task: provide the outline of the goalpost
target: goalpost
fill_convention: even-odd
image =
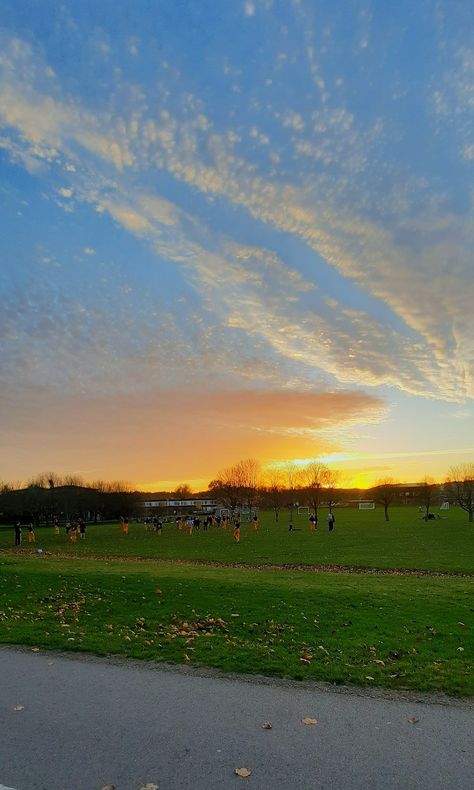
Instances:
[[[361,510],[374,510],[375,508],[375,502],[359,502],[358,509]]]
[[[310,514],[309,513],[310,510],[308,506],[298,506],[298,511],[297,509],[298,515]]]
[[[440,506],[440,508],[438,508],[442,511],[446,511],[449,510],[450,506],[450,505],[449,501],[444,501]]]

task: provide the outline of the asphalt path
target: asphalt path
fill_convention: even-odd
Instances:
[[[222,790],[228,788],[251,788],[255,790],[354,790],[358,788],[384,790],[472,790],[474,786],[474,764],[472,742],[474,731],[474,707],[473,703],[424,702],[414,699],[390,698],[296,683],[195,673],[191,670],[166,668],[133,661],[122,661],[2,648],[0,652],[0,788],[19,790],[100,790],[109,784],[119,790],[134,790],[149,785],[148,790]],[[234,768],[246,768],[252,773],[247,779],[234,775]],[[303,718],[317,719],[317,724],[303,724]],[[270,722],[273,729],[262,729],[263,722]]]

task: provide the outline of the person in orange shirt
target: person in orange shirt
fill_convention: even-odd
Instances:
[[[124,535],[128,535],[129,529],[129,523],[128,518],[126,518],[122,520],[122,531]]]
[[[254,530],[256,530],[257,531],[259,527],[259,521],[257,515],[254,515],[253,519],[252,520]]]
[[[35,543],[35,535],[32,524],[31,523],[28,527],[28,543]]]
[[[75,544],[77,541],[77,528],[76,524],[73,524],[70,529],[69,531],[69,535],[71,542]]]
[[[194,524],[194,520],[191,518],[190,517],[187,521],[187,527],[188,535],[192,535],[193,531]]]
[[[241,528],[240,521],[239,519],[236,519],[234,523],[233,538],[236,543],[239,543],[240,541]]]
[[[227,530],[228,526],[228,520],[227,515],[224,515],[222,519],[222,528],[225,530]]]

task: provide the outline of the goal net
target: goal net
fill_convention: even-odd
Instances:
[[[358,509],[361,510],[374,510],[375,508],[375,502],[359,502]]]
[[[447,500],[440,505],[440,510],[445,511],[449,510],[450,506],[450,504]]]
[[[299,506],[298,509],[298,515],[310,514],[309,513],[309,507],[307,506]]]

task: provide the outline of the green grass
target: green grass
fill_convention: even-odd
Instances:
[[[189,663],[233,671],[354,684],[446,692],[453,695],[474,695],[474,624],[471,579],[398,577],[270,571],[98,560],[3,556],[0,562],[0,642],[126,656],[165,662]]]
[[[50,552],[75,552],[79,557],[88,555],[160,558],[167,560],[181,559],[247,563],[336,564],[364,567],[419,569],[470,573],[474,573],[474,526],[468,523],[465,512],[453,509],[443,514],[442,520],[426,523],[420,519],[417,509],[412,507],[391,508],[391,521],[385,524],[382,510],[364,511],[345,509],[336,510],[336,528],[333,534],[327,533],[326,512],[322,510],[319,531],[310,533],[306,516],[295,517],[294,523],[301,531],[287,532],[288,516],[281,513],[280,524],[275,524],[273,513],[262,513],[260,531],[256,534],[250,525],[243,524],[241,544],[233,544],[231,530],[225,531],[215,528],[208,531],[195,531],[191,537],[172,524],[164,526],[162,538],[146,531],[142,524],[131,524],[129,536],[122,536],[119,525],[103,525],[88,527],[86,540],[74,546],[62,535],[58,539],[51,529],[38,529],[36,545]],[[13,531],[1,530],[0,535],[0,549],[13,546]],[[24,542],[20,553],[31,553],[32,549]]]

